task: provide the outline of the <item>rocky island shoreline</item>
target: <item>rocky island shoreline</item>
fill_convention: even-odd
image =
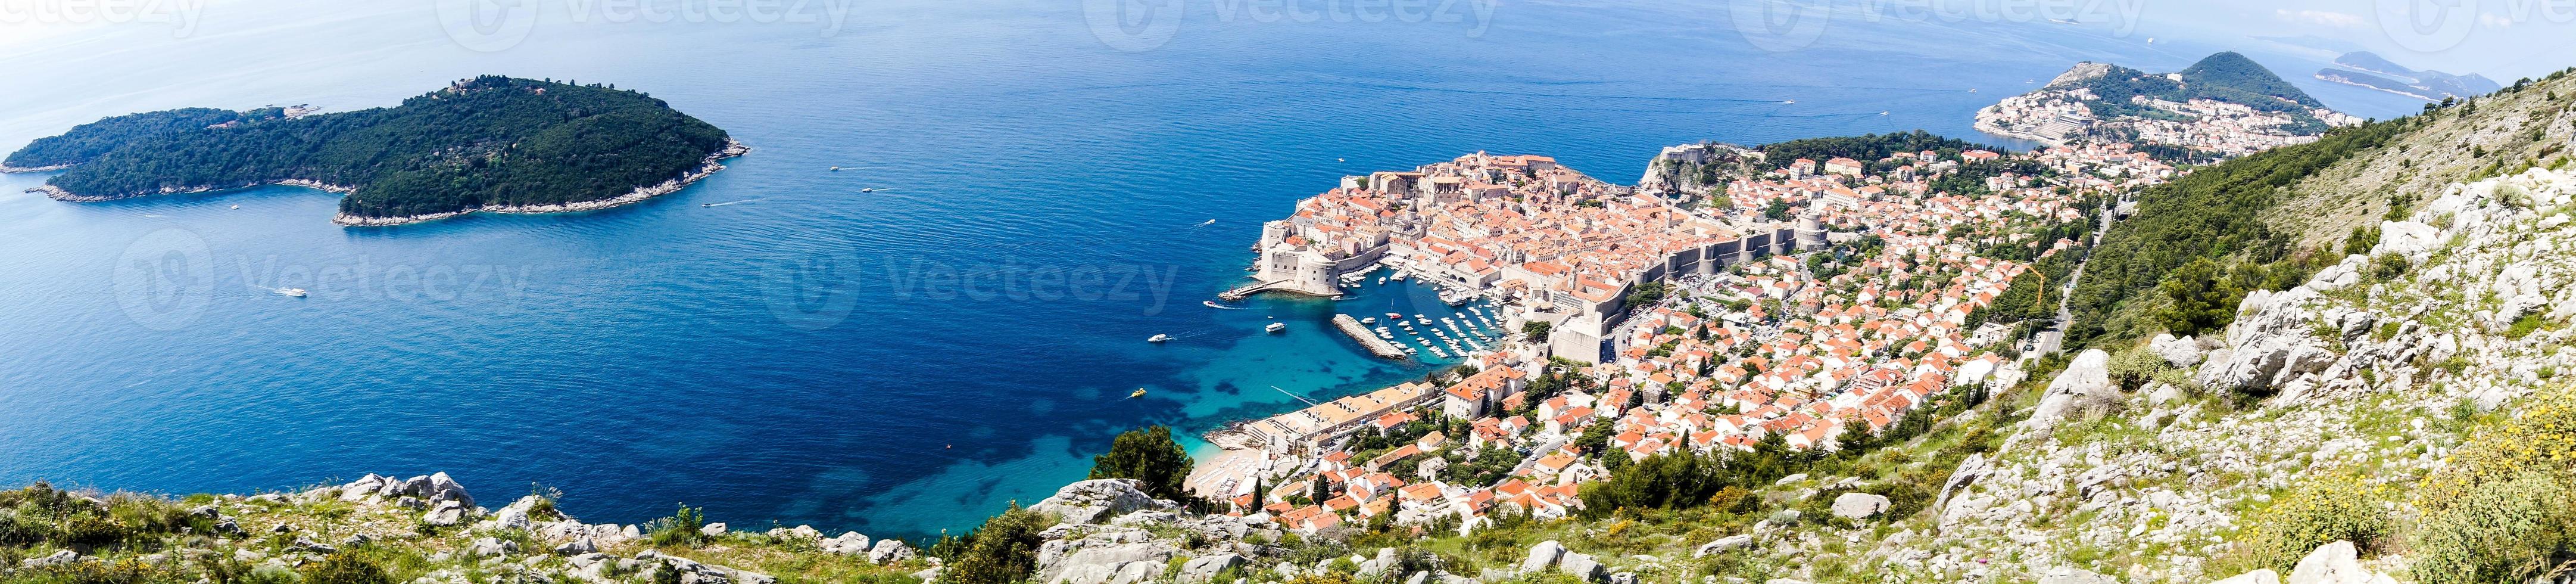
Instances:
[[[0,162],[12,170],[65,170],[31,191],[65,202],[94,202],[142,196],[210,192],[265,185],[303,186],[346,195],[332,221],[343,226],[400,225],[478,212],[547,213],[606,209],[674,192],[725,168],[721,161],[751,150],[722,131],[643,93],[600,84],[583,85],[485,75],[460,81],[394,106],[322,115],[305,106],[242,111],[190,108],[110,117],[32,142]]]
[[[607,199],[544,205],[489,205],[466,210],[396,217],[371,217],[355,215],[344,212],[335,214],[333,224],[349,227],[385,227],[439,220],[475,213],[532,214],[563,213],[602,210],[631,204],[676,192],[727,168],[721,161],[748,154],[752,148],[728,137],[725,147],[708,155],[698,167],[661,183],[637,188],[625,194]],[[355,189],[337,190],[316,186],[325,190],[346,193]]]

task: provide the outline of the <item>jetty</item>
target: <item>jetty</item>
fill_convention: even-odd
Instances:
[[[1257,282],[1226,291],[1217,295],[1221,301],[1231,302],[1239,301],[1254,294],[1268,290],[1277,289],[1278,285],[1270,282]]]
[[[1393,359],[1404,359],[1408,355],[1393,344],[1376,336],[1354,318],[1347,314],[1337,314],[1332,320],[1339,330],[1359,342],[1375,355],[1379,357]]]

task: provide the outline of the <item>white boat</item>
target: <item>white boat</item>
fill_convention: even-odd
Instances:
[[[1359,321],[1363,324],[1373,324],[1377,321],[1375,317],[1364,317]]]
[[[1275,322],[1270,324],[1265,327],[1266,332],[1277,333],[1284,331],[1288,326],[1284,323]]]
[[[307,296],[307,291],[300,288],[278,288],[274,290],[276,293],[288,296],[301,298]]]
[[[241,207],[237,204],[234,204],[230,206],[230,209],[238,210]]]
[[[1165,334],[1156,334],[1146,340],[1150,343],[1161,343],[1167,341],[1170,337]]]

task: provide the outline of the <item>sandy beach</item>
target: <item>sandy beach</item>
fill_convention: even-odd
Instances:
[[[1258,469],[1266,463],[1262,451],[1255,449],[1229,449],[1200,461],[1194,467],[1185,482],[1186,487],[1192,492],[1202,496],[1231,498],[1236,492],[1221,490],[1231,480],[1237,485],[1248,484]]]

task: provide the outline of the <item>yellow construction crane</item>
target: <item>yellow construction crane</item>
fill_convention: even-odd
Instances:
[[[2035,311],[2044,310],[2045,306],[2045,294],[2048,287],[2048,280],[2044,272],[2034,268],[2032,273],[2040,279],[2040,286],[2037,291],[2034,308]]]

